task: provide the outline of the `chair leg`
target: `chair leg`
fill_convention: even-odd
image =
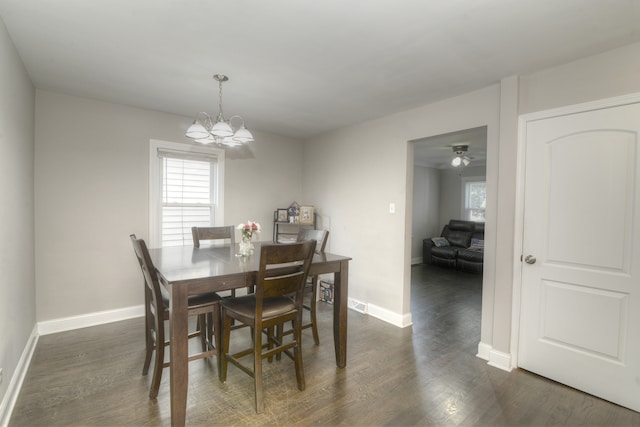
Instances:
[[[147,375],[149,370],[151,360],[154,347],[153,337],[149,328],[147,324],[146,339],[146,347],[145,358],[142,373],[143,377]]]
[[[146,352],[145,357],[142,373],[143,376],[147,376],[152,356],[153,350],[153,349],[150,344],[147,344]]]
[[[284,337],[284,324],[278,324],[276,328],[276,337],[278,342],[282,344]],[[282,353],[280,352],[275,355],[277,361],[280,361],[282,357]]]
[[[296,345],[293,349],[294,361],[297,382],[298,388],[301,391],[305,389],[305,383],[303,363],[302,356],[302,352],[301,345],[302,341],[301,337],[302,335],[301,330],[302,332],[301,326],[302,314],[300,314],[295,322],[294,329],[294,336],[296,341]]]
[[[316,275],[312,279],[312,287],[313,287],[311,300],[310,303],[310,309],[311,325],[315,345],[318,346],[319,344],[319,338],[317,325],[316,314],[316,304],[317,296],[318,280]]]
[[[212,313],[207,313],[206,316],[206,338],[209,344],[213,345],[214,343],[213,339],[214,337],[214,321]],[[216,348],[218,348],[217,346],[216,344]],[[214,310],[215,312],[215,307]]]
[[[155,353],[155,360],[151,385],[149,395],[150,399],[155,399],[157,397],[161,380],[163,368],[164,360],[164,351],[165,347],[164,342],[164,333],[160,331],[156,331]]]
[[[264,409],[263,383],[262,374],[262,332],[261,328],[254,328],[254,375],[255,397],[255,401],[256,413],[262,413]]]
[[[226,316],[224,308],[222,310],[222,332],[223,337],[221,346],[218,351],[218,358],[220,359],[219,366],[220,366],[219,373],[219,380],[224,383],[226,381],[227,373],[228,361],[227,359],[229,351],[230,339],[232,320],[229,316]]]
[[[146,350],[144,363],[142,373],[143,376],[147,375],[149,369],[153,351],[154,349],[154,344],[153,340],[154,338],[152,332],[154,319],[151,317],[153,316],[150,310],[149,305],[148,299],[150,298],[148,289],[145,283],[145,344]]]
[[[202,351],[207,351],[207,329],[206,314],[200,314],[197,318],[197,325],[196,330],[199,332],[200,336]]]
[[[217,365],[218,371],[220,374],[221,366],[221,357],[222,359],[221,342],[222,339],[221,334],[221,329],[220,304],[215,304],[213,310],[213,314],[209,314],[210,321],[208,329],[208,332],[210,336],[209,342],[214,344],[217,354]]]
[[[272,326],[268,328],[267,327],[268,347],[269,350],[273,349],[274,345],[274,327]],[[273,359],[273,355],[268,357],[268,362],[272,364]]]

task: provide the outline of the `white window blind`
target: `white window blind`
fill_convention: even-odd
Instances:
[[[161,178],[161,246],[192,245],[191,226],[210,226],[215,223],[215,193],[214,170],[217,159],[213,156],[159,150]]]
[[[191,226],[218,226],[224,224],[224,172],[225,154],[224,150],[214,147],[157,140],[151,139],[149,148],[149,247],[154,248],[179,245],[192,245]]]

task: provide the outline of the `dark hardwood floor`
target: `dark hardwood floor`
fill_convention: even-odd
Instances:
[[[382,425],[395,426],[414,425],[455,426],[460,425],[503,426],[640,426],[640,414],[521,370],[508,373],[492,367],[475,356],[480,336],[481,277],[420,265],[412,267],[412,327],[401,329],[371,317],[349,310],[348,365],[344,370],[335,367],[331,325],[331,306],[319,302],[320,347],[314,347],[310,329],[304,332],[303,354],[307,389],[302,392],[297,390],[293,364],[288,358],[265,366],[265,412],[258,415],[254,411],[252,378],[230,365],[226,384],[218,383],[215,361],[195,361],[190,364],[187,424],[192,425]],[[144,354],[143,322],[141,318],[41,337],[12,416],[9,426],[170,426],[168,370],[164,372],[158,400],[148,400],[149,377],[140,376]]]

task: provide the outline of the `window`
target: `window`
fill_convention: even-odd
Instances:
[[[192,245],[191,226],[223,225],[221,199],[221,166],[224,160],[224,154],[221,150],[182,144],[176,144],[152,140],[150,158],[150,247]]]
[[[486,181],[474,180],[469,179],[464,182],[464,216],[466,220],[478,222],[485,222],[486,197]]]

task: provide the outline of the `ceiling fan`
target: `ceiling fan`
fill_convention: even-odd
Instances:
[[[457,145],[452,147],[453,153],[454,153],[450,164],[454,167],[464,167],[469,165],[472,159],[472,157],[467,156],[468,145]]]

